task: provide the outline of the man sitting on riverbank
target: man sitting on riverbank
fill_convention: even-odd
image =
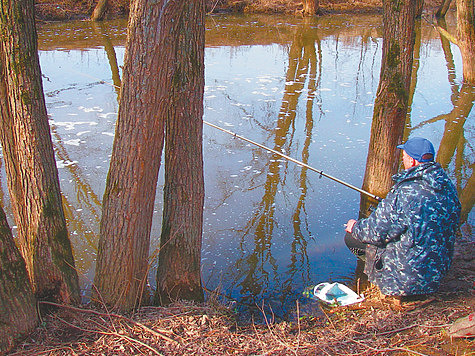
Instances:
[[[346,230],[357,241],[367,245],[365,255],[366,262],[365,270],[370,282],[378,286],[382,294],[392,296],[405,296],[429,294],[437,290],[441,280],[450,267],[454,246],[456,230],[458,226],[461,207],[455,187],[439,164],[433,161],[435,153],[432,143],[425,138],[415,137],[396,147],[403,150],[403,163],[405,170],[392,177],[395,183],[388,195],[368,218],[357,220],[349,219]]]

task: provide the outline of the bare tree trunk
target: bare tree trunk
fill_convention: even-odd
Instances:
[[[440,6],[436,12],[435,16],[438,18],[444,18],[447,12],[450,7],[452,0],[443,0],[442,4]]]
[[[204,24],[205,5],[203,0],[190,0],[185,3],[181,14],[174,19],[177,24],[177,39],[175,77],[170,92],[172,103],[168,111],[166,127],[164,205],[157,277],[157,293],[155,298],[157,302],[164,303],[177,299],[203,301],[203,295],[200,272],[204,193],[202,142],[202,128],[204,77],[204,45],[205,41]]]
[[[317,15],[320,11],[319,4],[319,0],[304,0],[303,3],[303,8],[302,12],[304,16],[312,16]]]
[[[379,196],[385,196],[392,185],[391,177],[398,169],[400,153],[395,146],[400,143],[403,136],[404,127],[408,105],[413,59],[415,36],[415,20],[416,16],[415,1],[405,0],[401,2],[399,7],[395,7],[391,1],[383,0],[383,54],[379,86],[375,102],[368,155],[363,188]]]
[[[34,7],[33,0],[1,0],[1,20],[2,40],[0,44],[0,70],[2,75],[0,84],[1,128],[1,138],[5,160],[12,206],[18,230],[18,235],[21,249],[35,294],[40,299],[47,299],[65,303],[79,301],[78,279],[66,226],[60,192],[58,174],[55,161],[43,92],[37,47],[37,37],[34,20]]]
[[[164,124],[175,103],[171,94],[176,88],[176,81],[181,82],[184,74],[177,71],[176,65],[179,60],[177,50],[178,36],[183,36],[181,16],[186,2],[136,0],[133,4],[130,15],[118,119],[109,172],[104,195],[96,271],[94,282],[97,289],[92,297],[124,311],[132,309],[140,303],[143,296],[147,275],[151,226],[158,174],[164,138]],[[200,63],[191,63],[198,67]]]
[[[422,16],[424,4],[424,0],[416,0],[416,18],[421,18]]]
[[[463,79],[465,84],[475,85],[475,10],[474,6],[475,0],[456,0],[457,10],[457,34],[458,44],[461,52],[463,64]]]
[[[0,354],[4,354],[10,350],[18,339],[34,329],[38,321],[35,302],[28,276],[25,263],[15,244],[2,207],[0,207]]]
[[[94,21],[99,21],[103,20],[104,17],[108,6],[108,0],[99,0],[91,16],[91,20]]]

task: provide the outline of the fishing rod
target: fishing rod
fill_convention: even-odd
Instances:
[[[220,127],[207,121],[203,120],[203,123],[211,127],[215,128],[232,136],[240,139],[263,149],[278,155],[296,164],[320,174],[320,177],[323,176],[359,192],[368,196],[378,201],[378,202],[382,201],[382,198],[339,179],[323,172],[322,170],[319,170],[280,152],[272,149],[261,144],[253,141],[237,134],[233,132]],[[114,84],[102,80],[100,81],[111,86],[115,88],[120,88]],[[101,79],[85,74],[86,73],[77,72],[83,75],[92,78],[100,80]]]
[[[357,187],[342,180],[325,173],[321,170],[319,170],[280,152],[253,141],[245,137],[239,135],[233,132],[206,121],[203,119],[203,123],[211,127],[215,128],[232,136],[239,139],[254,145],[268,151],[280,156],[285,159],[294,163],[300,166],[308,169],[320,174],[320,177],[323,176],[361,193],[366,195],[380,202],[382,198],[378,196]]]

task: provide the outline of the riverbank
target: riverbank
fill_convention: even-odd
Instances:
[[[439,292],[429,299],[406,303],[399,307],[386,300],[380,300],[375,290],[364,291],[368,299],[363,303],[354,307],[330,309],[315,304],[315,314],[303,310],[303,305],[295,309],[296,318],[291,322],[286,321],[257,324],[249,320],[247,324],[237,323],[240,317],[236,315],[232,304],[223,304],[211,298],[204,304],[177,303],[167,308],[145,307],[135,314],[126,317],[114,315],[98,309],[92,310],[86,304],[78,310],[60,306],[54,313],[42,316],[41,325],[14,351],[13,355],[62,355],[93,354],[116,355],[151,354],[178,355],[188,354],[217,355],[235,354],[244,355],[266,354],[271,355],[339,355],[343,354],[374,355],[469,355],[475,346],[473,340],[449,338],[448,331],[454,321],[475,310],[474,294],[473,243],[465,242],[458,245],[458,249],[451,272]],[[87,13],[83,13],[77,18],[88,18]]]
[[[43,316],[41,325],[9,355],[76,355],[80,354],[123,355],[141,354],[156,355],[254,355],[258,354],[275,355],[444,355],[471,355],[475,347],[475,340],[466,338],[452,338],[450,332],[454,321],[475,312],[473,255],[475,251],[473,241],[458,242],[451,270],[437,293],[425,299],[405,302],[400,306],[389,300],[380,298],[376,289],[365,290],[366,300],[354,306],[331,308],[315,303],[314,313],[305,313],[304,308],[296,307],[293,320],[276,322],[267,319],[264,323],[239,323],[232,304],[224,305],[211,295],[206,304],[176,303],[168,307],[143,307],[134,315],[122,316],[84,306],[77,308],[61,306],[54,312]]]
[[[206,0],[206,10],[208,14],[228,12],[241,13],[272,13],[301,14],[303,7],[303,0]],[[39,21],[59,21],[85,19],[90,18],[97,0],[36,0],[35,4],[36,16]],[[337,13],[380,13],[382,8],[381,0],[354,0],[350,1],[338,0],[320,0],[320,9],[322,14]],[[106,19],[125,17],[128,15],[129,7],[129,0],[109,0],[109,7],[106,15]],[[427,0],[424,4],[426,11],[430,11],[439,6],[439,2],[435,0]]]

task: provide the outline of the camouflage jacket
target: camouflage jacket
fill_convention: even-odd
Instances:
[[[365,272],[368,276],[370,281],[378,286],[383,294],[397,296],[427,294],[437,290],[441,280],[450,267],[453,251],[456,231],[458,227],[461,207],[455,187],[438,163],[428,162],[405,170],[393,176],[395,183],[388,195],[368,218],[359,220],[353,227],[352,234],[357,240],[367,244]]]

